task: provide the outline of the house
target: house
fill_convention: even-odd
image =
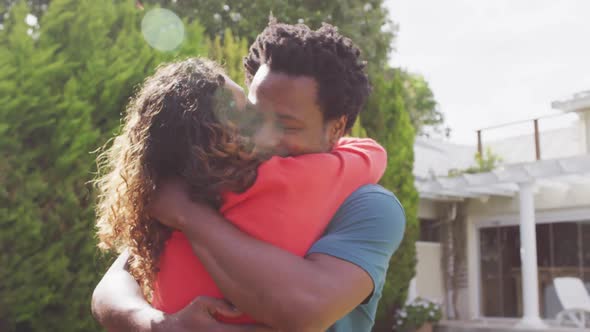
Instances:
[[[565,100],[553,102],[551,106],[574,120],[564,128],[544,130],[538,125],[555,121],[553,117],[530,120],[531,134],[491,141],[485,141],[486,131],[479,132],[479,145],[464,146],[421,138],[417,139],[415,145],[415,167],[416,185],[420,195],[419,216],[421,223],[421,237],[417,245],[417,274],[410,291],[412,295],[441,300],[444,304],[446,317],[450,320],[487,322],[492,321],[532,329],[547,328],[561,308],[552,282],[555,277],[572,276],[582,279],[590,290],[590,91],[574,94]],[[489,148],[504,161],[491,172],[448,176],[450,170],[465,169],[473,165],[475,152]]]

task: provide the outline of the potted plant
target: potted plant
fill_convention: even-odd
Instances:
[[[442,317],[442,309],[439,303],[423,298],[417,298],[414,300],[407,304],[395,313],[394,325],[393,326],[393,331],[402,332],[433,332],[433,324],[437,323]]]

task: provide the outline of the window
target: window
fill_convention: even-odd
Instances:
[[[426,242],[440,242],[440,225],[438,220],[425,219],[420,219],[420,234],[419,241]]]
[[[520,257],[520,232],[518,226],[506,226],[480,229],[480,255],[482,295],[482,307],[484,316],[491,317],[518,317],[522,315],[522,292],[521,277],[522,273]],[[590,221],[584,222],[564,222],[536,225],[539,290],[539,297],[542,316],[546,318],[554,318],[560,308],[560,304],[556,296],[553,286],[553,278],[568,276],[582,278],[590,287]]]

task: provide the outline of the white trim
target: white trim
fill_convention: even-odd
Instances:
[[[419,198],[422,200],[429,200],[435,202],[462,202],[466,199],[465,198],[456,196],[446,196],[434,193],[422,192],[419,193]]]
[[[469,192],[474,193],[492,196],[504,197],[511,198],[515,197],[517,191],[509,189],[496,187],[494,186],[490,186],[486,188],[472,188],[468,189]]]
[[[552,108],[567,112],[570,111],[579,111],[586,108],[590,108],[590,91],[584,91],[577,93],[567,99],[554,101],[550,104]]]
[[[433,180],[423,181],[416,181],[415,185],[422,197],[427,197],[435,200],[437,196],[443,198],[476,198],[488,196],[510,196],[516,192],[514,185],[520,183],[530,182],[535,180],[572,175],[583,174],[590,172],[590,154],[580,156],[549,160],[544,160],[526,163],[507,165],[487,173],[469,174],[465,174],[455,177],[440,177]]]
[[[563,222],[590,221],[590,207],[586,208],[575,208],[541,211],[535,211],[535,218],[536,224],[557,223]],[[477,228],[486,228],[504,226],[518,226],[520,221],[518,212],[513,214],[508,214],[480,217],[474,217],[473,220]]]
[[[521,319],[517,326],[528,328],[542,329],[547,327],[545,323],[541,320],[539,305],[539,287],[538,268],[536,226],[535,214],[534,183],[520,183],[519,201],[520,223],[519,228],[520,234],[521,275],[522,285],[522,304],[523,314]]]
[[[437,248],[441,247],[441,244],[438,242],[434,242],[420,241],[416,241],[415,244],[423,246],[437,247]]]

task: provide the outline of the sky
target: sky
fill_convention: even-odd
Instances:
[[[590,90],[590,0],[385,0],[385,6],[389,9],[392,20],[398,25],[398,33],[390,63],[423,75],[429,83],[452,132],[450,140],[457,143],[474,145],[476,141],[476,130],[482,128],[559,113],[551,108],[551,101],[564,99],[579,91]],[[500,137],[517,135],[529,130],[532,125],[527,123],[487,132],[483,135]],[[540,130],[565,126],[576,117],[571,115],[540,120]]]

